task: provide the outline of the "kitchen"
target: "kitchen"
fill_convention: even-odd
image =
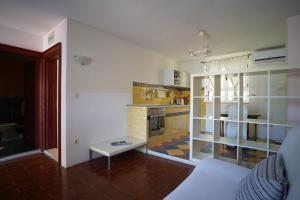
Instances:
[[[147,140],[149,152],[156,155],[172,159],[189,160],[189,142],[190,138],[189,131],[190,99],[189,77],[188,73],[171,69],[166,69],[163,71],[164,75],[164,84],[162,85],[133,82],[132,96],[133,104],[128,105],[128,133],[136,137]]]

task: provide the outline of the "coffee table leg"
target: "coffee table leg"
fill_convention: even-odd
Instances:
[[[89,153],[89,159],[91,162],[92,158],[92,150],[90,148]]]
[[[148,143],[146,146],[146,155],[149,155],[148,150],[149,152]]]
[[[109,155],[108,157],[108,170],[110,170],[111,166],[110,159]]]

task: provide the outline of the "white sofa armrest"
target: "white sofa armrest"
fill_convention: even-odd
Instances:
[[[199,170],[204,171],[209,170],[210,172],[213,171],[221,176],[228,178],[236,182],[240,182],[251,170],[247,168],[237,165],[220,160],[214,159],[204,159],[206,160],[201,160],[197,166],[196,166],[195,170]]]
[[[191,174],[172,192],[164,200],[221,200],[230,200],[235,199],[236,193],[238,189],[240,181],[251,171],[249,169],[219,160],[211,159],[207,159],[199,162],[199,163]]]

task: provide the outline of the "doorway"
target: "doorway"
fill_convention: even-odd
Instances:
[[[35,127],[36,117],[36,107],[35,90],[37,81],[36,76],[36,68],[39,62],[35,59],[30,57],[16,55],[0,52],[0,158],[34,150],[38,148],[38,138]]]
[[[60,163],[60,126],[61,84],[61,43],[58,43],[44,52],[43,53],[2,44],[0,44],[0,78],[2,82],[0,84],[0,161],[8,157],[6,156],[18,157],[19,153],[26,152],[36,149],[39,149],[43,151],[59,163]]]

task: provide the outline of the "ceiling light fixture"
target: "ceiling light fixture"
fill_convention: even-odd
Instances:
[[[74,55],[75,60],[81,65],[83,66],[90,65],[92,61],[92,58],[90,57],[84,56]]]
[[[209,46],[209,42],[207,34],[205,30],[200,30],[198,33],[198,35],[200,39],[200,49],[196,50],[191,50],[189,51],[189,55],[193,57],[200,57],[205,58],[210,53]]]

